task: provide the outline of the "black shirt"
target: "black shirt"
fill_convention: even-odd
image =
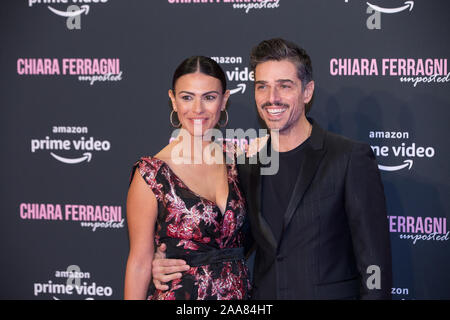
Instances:
[[[286,211],[296,182],[298,177],[300,168],[303,158],[305,145],[309,143],[309,139],[308,139],[294,149],[286,152],[279,152],[279,171],[274,175],[262,175],[262,202],[261,213],[270,226],[278,243],[283,227],[284,214]]]
[[[294,149],[286,152],[279,152],[279,171],[274,175],[262,175],[262,200],[261,213],[263,217],[269,225],[278,244],[280,239],[283,228],[284,215],[286,211],[296,182],[299,176],[300,169],[304,156],[305,145],[309,144],[309,138]],[[267,280],[266,284],[269,289],[264,291],[268,294],[270,292],[274,295],[264,297],[264,299],[276,299],[277,286],[276,285],[276,271],[273,267],[267,276]]]

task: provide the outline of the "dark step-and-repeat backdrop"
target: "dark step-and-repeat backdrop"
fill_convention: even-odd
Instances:
[[[202,55],[212,57],[224,68],[231,91],[228,128],[260,128],[253,97],[253,74],[248,66],[250,49],[264,39],[280,37],[293,41],[305,48],[312,58],[316,85],[314,101],[309,115],[326,129],[370,144],[377,157],[387,199],[389,225],[392,243],[394,278],[392,292],[394,299],[450,299],[450,251],[449,228],[450,194],[449,133],[450,83],[449,2],[445,0],[368,0],[235,0],[193,1],[169,0],[11,0],[0,3],[1,105],[1,276],[0,297],[6,299],[122,299],[128,246],[126,211],[126,197],[132,164],[141,156],[156,154],[168,141],[173,130],[169,121],[170,110],[167,93],[175,67],[187,56]],[[78,281],[79,286],[66,285]]]

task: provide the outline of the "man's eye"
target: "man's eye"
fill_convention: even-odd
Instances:
[[[290,88],[292,87],[288,85],[281,85],[281,88],[285,89]]]
[[[258,88],[256,89],[261,90],[266,88],[266,86],[264,85],[260,85],[256,87]]]
[[[207,95],[206,97],[205,95],[205,99],[208,101],[212,101],[216,99],[216,96],[211,95]]]

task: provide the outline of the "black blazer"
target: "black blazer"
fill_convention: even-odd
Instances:
[[[391,252],[384,192],[375,156],[369,146],[323,130],[311,119],[313,127],[309,143],[304,150],[305,156],[286,212],[279,214],[284,221],[282,236],[278,244],[269,226],[261,215],[260,208],[261,185],[260,164],[238,164],[239,176],[242,190],[247,200],[248,215],[253,238],[256,244],[256,254],[254,268],[254,290],[252,295],[254,299],[266,299],[271,296],[280,299],[390,299],[392,280]],[[380,268],[380,288],[369,289],[366,284],[369,277],[369,282],[376,285],[372,270],[367,268],[373,264]],[[272,274],[276,277],[276,292],[268,292],[271,287],[267,277]]]

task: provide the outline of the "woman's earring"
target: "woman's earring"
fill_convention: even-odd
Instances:
[[[218,123],[220,127],[225,127],[227,125],[229,117],[228,118],[228,113],[226,109],[224,111],[226,116],[226,120],[225,123],[221,124],[220,122]]]
[[[170,115],[170,122],[173,127],[178,128],[181,126],[181,123],[180,120],[178,124],[174,124],[173,119],[173,113],[175,112],[173,109]]]

